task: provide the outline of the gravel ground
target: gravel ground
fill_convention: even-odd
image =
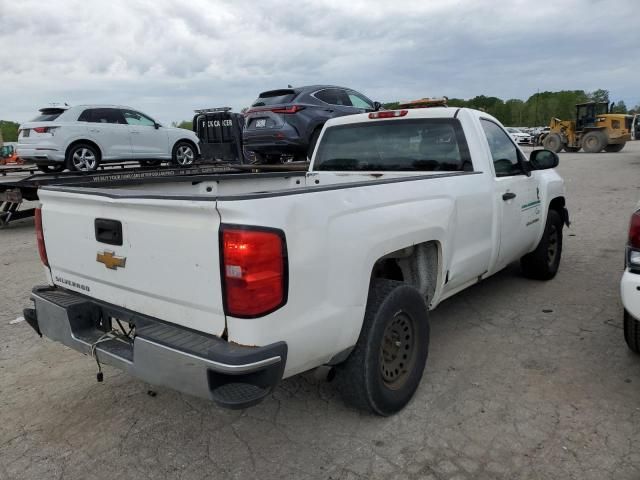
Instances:
[[[159,388],[155,397],[147,395],[149,386],[106,366],[104,383],[95,383],[95,362],[50,340],[38,338],[26,323],[10,324],[29,303],[29,289],[43,280],[35,245],[32,219],[21,221],[0,232],[0,270],[5,292],[0,300],[0,479],[202,479],[206,478],[437,479],[640,479],[640,357],[628,352],[622,336],[622,312],[618,291],[629,216],[637,199],[640,182],[640,142],[634,142],[618,154],[562,154],[559,170],[566,180],[573,226],[565,232],[565,248],[560,272],[554,280],[542,283],[523,279],[516,264],[497,275],[443,303],[432,315],[431,352],[425,375],[415,398],[405,410],[390,418],[371,417],[345,407],[331,383],[319,382],[309,374],[284,381],[269,399],[256,407],[242,411],[223,410],[208,402]]]

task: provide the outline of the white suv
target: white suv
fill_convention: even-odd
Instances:
[[[136,160],[146,166],[158,165],[166,159],[180,166],[190,166],[199,155],[199,139],[195,133],[186,129],[165,127],[146,115],[128,107],[108,105],[81,105],[72,107],[62,106],[42,108],[36,118],[20,126],[17,149],[17,155],[24,160],[34,161],[40,170],[47,172],[60,172],[67,168],[71,170],[89,171],[96,170],[101,162]]]

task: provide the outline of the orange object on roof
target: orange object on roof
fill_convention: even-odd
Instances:
[[[404,109],[419,108],[442,107],[447,107],[447,97],[431,98],[426,97],[419,99],[399,104],[398,108]]]

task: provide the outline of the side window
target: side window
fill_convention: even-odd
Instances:
[[[368,109],[373,110],[373,104],[368,100],[364,97],[355,92],[351,91],[347,93],[352,105],[357,108]]]
[[[333,105],[348,106],[352,106],[351,100],[345,91],[340,89],[326,89],[318,91],[314,95],[315,97],[324,102]]]
[[[89,121],[95,123],[125,124],[124,119],[118,109],[108,108],[97,108],[91,110],[89,115],[90,119],[86,121]]]
[[[92,120],[92,109],[87,109],[82,112],[77,121],[82,122],[91,122]]]
[[[316,98],[328,104],[336,105],[337,100],[336,89],[325,89],[317,92],[314,95]]]
[[[155,122],[148,117],[138,112],[130,110],[124,110],[122,111],[125,120],[127,124],[132,125],[151,126],[155,126]]]
[[[524,173],[521,166],[520,159],[517,148],[514,144],[509,135],[496,124],[489,120],[481,119],[481,124],[484,130],[492,156],[496,174],[497,177],[518,175]]]

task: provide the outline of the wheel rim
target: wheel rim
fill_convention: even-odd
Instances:
[[[585,139],[587,148],[592,149],[596,149],[599,145],[600,143],[598,138],[594,136],[589,136]]]
[[[83,171],[93,170],[97,167],[97,162],[95,154],[88,148],[83,147],[74,151],[72,157],[72,161],[73,165],[76,170]]]
[[[191,165],[194,160],[194,153],[190,146],[183,145],[178,147],[176,154],[177,163],[180,165]]]
[[[405,313],[400,310],[386,326],[383,336],[383,340],[380,350],[380,368],[382,377],[385,384],[388,388],[395,390],[400,388],[405,384],[415,360],[416,344],[415,346],[416,338],[414,326],[411,318]]]
[[[558,231],[555,225],[551,225],[548,237],[548,246],[547,251],[548,265],[552,266],[555,264],[558,253],[559,245],[559,238]]]

